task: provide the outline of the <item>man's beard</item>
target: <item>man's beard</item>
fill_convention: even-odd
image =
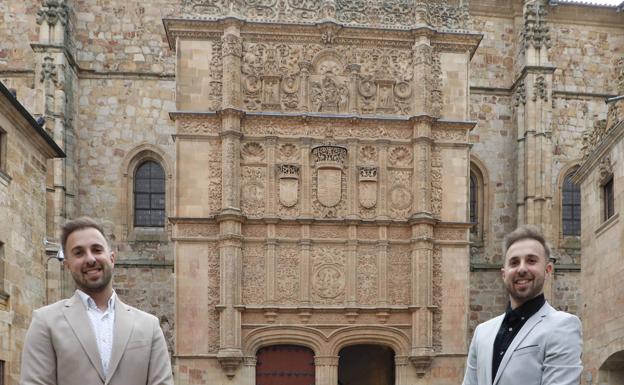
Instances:
[[[109,284],[112,279],[112,268],[109,266],[102,266],[101,276],[99,280],[95,281],[90,281],[86,278],[85,273],[81,272],[72,272],[72,276],[76,284],[83,292],[88,293],[95,293],[103,291]]]

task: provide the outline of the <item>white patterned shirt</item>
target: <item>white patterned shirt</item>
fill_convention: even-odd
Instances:
[[[113,341],[113,330],[115,314],[114,308],[116,296],[114,290],[109,300],[106,311],[101,311],[97,306],[94,300],[88,295],[80,290],[76,290],[85,306],[93,330],[95,334],[98,349],[101,360],[104,375],[107,376]]]

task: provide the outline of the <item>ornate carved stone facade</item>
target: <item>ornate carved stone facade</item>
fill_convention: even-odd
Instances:
[[[613,7],[595,7],[566,2],[506,0],[363,1],[341,0],[145,0],[137,3],[120,0],[8,0],[0,10],[0,79],[36,117],[44,117],[45,128],[69,157],[47,164],[46,201],[47,238],[54,241],[65,218],[86,214],[101,218],[118,251],[116,289],[125,300],[159,316],[174,358],[177,384],[254,383],[255,351],[268,345],[294,343],[315,351],[316,384],[335,385],[341,347],[353,343],[382,344],[394,350],[397,383],[459,384],[469,337],[476,324],[502,312],[506,301],[499,279],[502,237],[519,223],[541,224],[559,259],[556,276],[547,284],[547,296],[554,307],[582,314],[580,285],[581,237],[562,234],[560,183],[586,154],[600,151],[604,138],[612,138],[624,111],[612,97],[623,94],[624,72],[621,59],[624,15]],[[133,227],[133,177],[137,165],[146,160],[158,161],[166,171],[167,224],[155,230]],[[71,293],[71,281],[50,261],[47,298],[41,288],[17,280],[7,306],[22,311],[20,296],[40,305]],[[468,174],[477,172],[481,232],[468,236]],[[9,362],[6,381],[16,385],[20,368]],[[28,323],[27,312],[10,326],[16,330]],[[619,160],[614,155],[609,163],[617,174]],[[594,358],[588,373],[597,382]],[[608,352],[597,341],[591,349]],[[38,275],[46,268],[35,259]],[[24,247],[35,254],[35,241]]]
[[[446,179],[464,180],[468,157],[467,132],[474,126],[465,112],[451,112],[444,77],[464,79],[458,86],[467,88],[467,66],[480,37],[470,32],[447,32],[446,27],[466,26],[467,18],[449,4],[431,4],[418,9],[424,21],[443,25],[438,31],[422,23],[411,30],[367,27],[377,38],[350,27],[350,23],[384,24],[405,23],[406,12],[417,12],[405,3],[375,7],[372,3],[340,1],[316,7],[317,2],[262,2],[236,9],[246,21],[221,15],[227,4],[220,2],[185,2],[190,9],[209,11],[214,19],[197,20],[165,19],[169,40],[178,52],[178,77],[185,79],[197,60],[215,61],[215,44],[221,44],[221,74],[210,72],[210,79],[223,79],[223,93],[219,94],[190,83],[181,83],[177,89],[180,112],[175,114],[178,175],[192,174],[198,153],[184,150],[200,140],[206,152],[220,153],[220,161],[209,165],[222,180],[188,176],[178,180],[178,189],[185,192],[198,180],[202,180],[203,197],[198,202],[179,198],[175,226],[177,258],[187,261],[205,257],[196,250],[203,242],[187,243],[183,230],[193,204],[211,208],[201,218],[220,229],[203,243],[218,242],[220,266],[219,334],[197,331],[193,342],[177,339],[178,368],[182,373],[196,366],[200,348],[206,362],[218,360],[221,369],[204,369],[208,378],[228,377],[243,385],[253,381],[242,362],[251,362],[262,337],[288,344],[325,335],[313,344],[315,356],[338,359],[338,350],[346,343],[327,334],[353,333],[370,339],[370,343],[390,344],[397,357],[405,357],[400,383],[412,382],[430,372],[430,365],[453,366],[452,360],[435,356],[466,347],[465,327],[450,326],[456,316],[465,317],[452,303],[467,303],[466,292],[447,295],[441,276],[454,269],[456,255],[462,270],[467,273],[468,227],[462,212],[447,209],[466,196],[468,185],[459,182],[452,191],[445,188]],[[194,305],[180,299],[177,317],[196,319],[197,307],[215,299],[202,293]],[[434,234],[442,234],[452,225],[452,245],[438,245],[438,255],[450,255],[433,263]],[[322,366],[319,359],[317,383],[330,384],[337,366]],[[304,20],[326,13],[332,21],[309,26]],[[210,95],[222,97],[210,105],[202,104]],[[373,336],[378,332],[395,340],[390,343]],[[177,270],[178,280],[187,282],[186,271]],[[223,194],[216,200],[206,192],[215,190]],[[298,23],[286,23],[296,13]],[[176,295],[186,296],[192,285]],[[449,73],[454,66],[464,71]],[[208,346],[220,346],[215,353]],[[442,329],[455,331],[441,335]],[[237,87],[226,86],[226,79]]]

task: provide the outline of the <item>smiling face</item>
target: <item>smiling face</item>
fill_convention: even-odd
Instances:
[[[505,258],[505,262],[502,271],[502,275],[505,286],[510,296],[511,305],[513,309],[543,293],[543,289],[546,276],[551,273],[553,266],[551,262],[547,262],[546,257],[546,253],[541,243],[533,239],[528,238],[519,240],[513,243],[508,249]]]
[[[65,265],[70,271],[75,282],[79,289],[89,295],[102,294],[108,297],[112,291],[112,279],[115,255],[110,249],[103,235],[96,228],[86,228],[74,231],[68,236],[65,246],[66,256]]]

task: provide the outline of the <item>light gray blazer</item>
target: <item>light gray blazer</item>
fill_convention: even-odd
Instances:
[[[157,318],[130,306],[126,305],[117,298],[115,305],[115,314],[112,350],[109,365],[108,376],[104,375],[96,340],[84,305],[76,293],[73,297],[60,301],[37,310],[33,314],[33,318],[25,339],[22,360],[20,385],[173,385],[172,373],[166,343]]]
[[[581,362],[582,343],[581,324],[577,316],[555,310],[546,302],[540,310],[529,319],[515,337],[503,357],[494,381],[492,381],[492,362],[494,341],[504,318],[504,314],[481,324],[476,328],[470,347],[463,385],[578,385],[583,368]]]

